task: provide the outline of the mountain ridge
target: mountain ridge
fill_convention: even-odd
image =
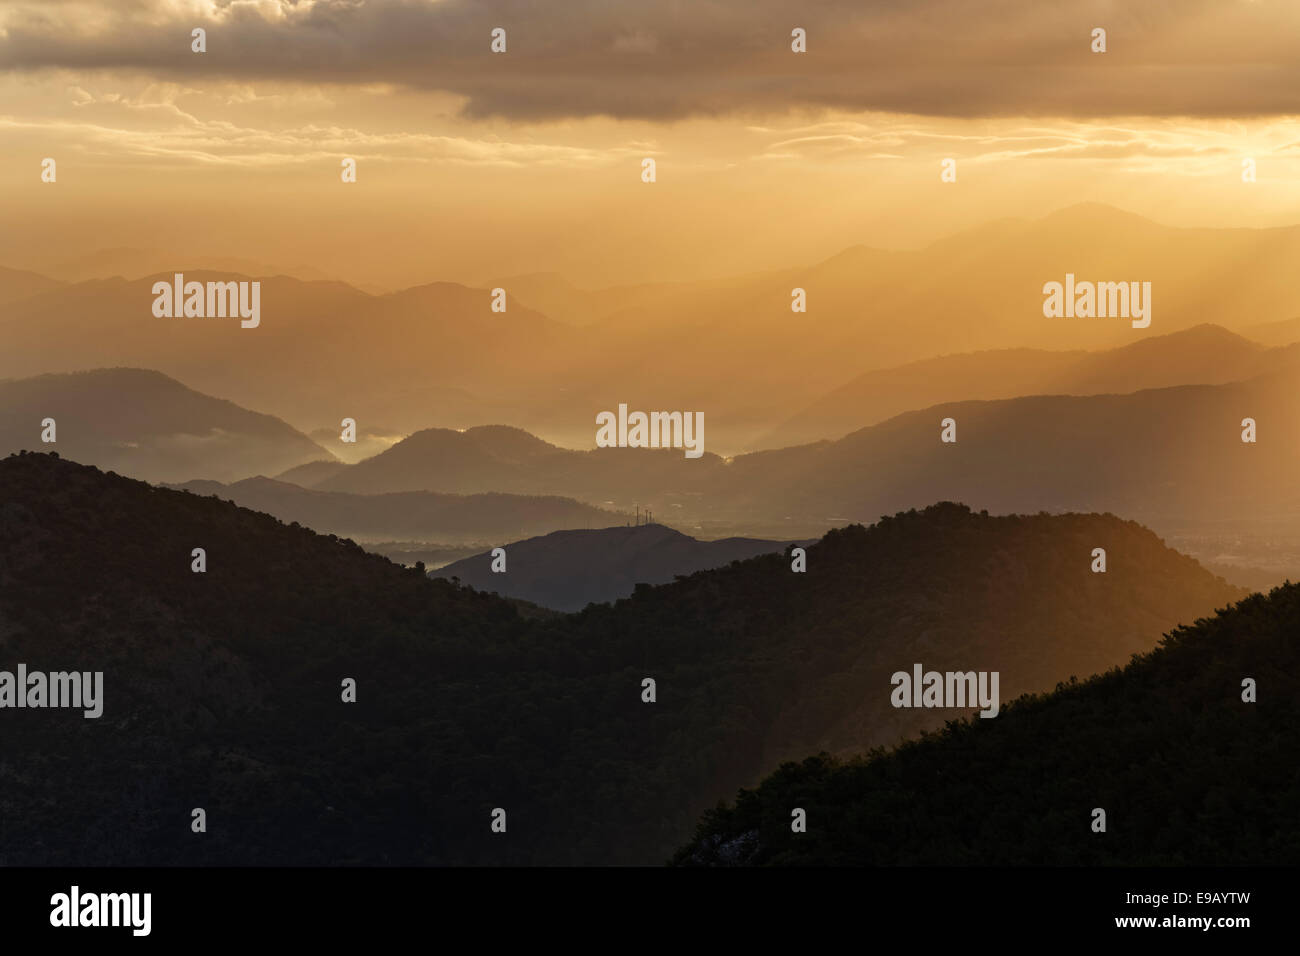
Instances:
[[[333,458],[328,451],[279,418],[197,391],[154,369],[114,367],[0,380],[0,454],[39,444],[45,419],[53,418],[56,426],[54,447],[76,457],[151,480],[186,480],[201,474],[204,478],[240,478],[257,471],[279,471],[309,460]]]
[[[755,787],[703,815],[694,838],[673,856],[678,865],[953,865],[1240,866],[1300,863],[1300,841],[1289,810],[1300,796],[1300,777],[1290,771],[1300,747],[1296,660],[1300,657],[1300,585],[1287,584],[1170,632],[1156,649],[1086,681],[1060,683],[1053,692],[1016,698],[994,721],[956,720],[934,735],[843,760],[824,754],[785,764]],[[790,833],[792,806],[807,808],[808,833]],[[1244,702],[1246,678],[1258,679],[1259,703]],[[1098,810],[1104,811],[1104,832],[1096,832]]]
[[[762,554],[780,552],[789,545],[779,541],[740,537],[701,541],[661,524],[641,524],[587,530],[567,529],[502,545],[506,553],[508,573],[492,572],[493,557],[489,551],[459,560],[429,573],[440,578],[456,578],[465,585],[562,611],[577,611],[592,603],[607,603],[632,594],[636,586],[663,584],[680,575],[686,575]]]
[[[1000,669],[1004,695],[1047,688],[1075,673],[1095,672],[1153,646],[1161,632],[1242,595],[1134,523],[1103,515],[992,517],[949,503],[830,533],[808,548],[807,573],[793,573],[786,555],[770,554],[695,573],[571,615],[524,615],[521,605],[399,567],[348,542],[205,497],[162,489],[42,453],[0,458],[0,643],[6,660],[104,672],[104,715],[97,721],[32,708],[11,713],[0,780],[6,823],[5,864],[88,865],[650,863],[679,847],[702,811],[785,761],[813,752],[875,747],[942,725],[943,713],[891,709],[888,672],[911,662]],[[489,807],[508,808],[511,839],[503,841],[487,825]],[[188,810],[197,805],[209,811],[209,840],[193,838]],[[1090,573],[1091,549],[1100,544],[1110,551],[1107,574]],[[340,700],[344,678],[356,679],[357,703]],[[206,549],[206,571],[192,571],[194,547]],[[656,703],[642,701],[647,676],[657,681]]]

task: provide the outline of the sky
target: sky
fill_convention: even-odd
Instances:
[[[1001,217],[1035,218],[1081,201],[1105,202],[1173,226],[1260,227],[1300,223],[1300,4],[1290,0],[987,0],[848,2],[562,0],[558,2],[426,0],[95,0],[0,1],[0,265],[57,273],[78,257],[112,246],[167,251],[198,266],[206,256],[242,257],[390,289],[444,278],[474,283],[519,273],[559,271],[579,287],[745,273],[821,261],[852,245],[910,249]],[[57,161],[57,183],[41,183],[41,160]],[[357,183],[339,178],[345,157],[357,162]],[[506,52],[491,52],[492,30],[506,30]],[[807,53],[790,50],[794,28],[805,30]],[[191,51],[195,27],[206,30],[206,53]],[[941,163],[956,160],[956,182],[941,182]],[[1245,158],[1256,161],[1257,183],[1241,181]],[[642,160],[657,163],[655,183],[642,182]],[[1092,52],[1097,27],[1106,29],[1106,53]]]

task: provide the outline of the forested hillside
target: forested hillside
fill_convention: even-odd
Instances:
[[[1220,607],[1241,594],[1134,523],[1097,515],[990,518],[951,503],[833,532],[807,550],[807,572],[794,573],[789,555],[771,554],[693,575],[575,615],[538,615],[514,603],[401,568],[354,545],[219,500],[151,486],[47,455],[23,453],[0,462],[0,669],[104,671],[103,716],[91,720],[72,710],[10,709],[0,747],[0,851],[4,863],[657,863],[688,838],[699,813],[793,757],[886,744],[940,724],[955,711],[891,708],[889,674],[919,661],[932,668],[1000,669],[1002,699],[1111,666],[1155,645],[1162,631]],[[1095,546],[1109,551],[1106,574],[1089,570]],[[507,833],[489,829],[494,807],[508,812]],[[190,831],[192,809],[206,809],[207,833]],[[343,680],[356,680],[356,703],[342,701]],[[205,549],[206,571],[192,571],[195,548]],[[645,679],[655,680],[655,702],[643,701]]]
[[[992,864],[1227,865],[1300,864],[1300,585],[1288,584],[1170,634],[1160,648],[1104,675],[1015,701],[996,720],[953,723],[940,732],[887,753],[881,750],[845,761],[823,754],[784,765],[755,788],[705,815],[694,840],[675,857],[678,864],[768,865]],[[792,832],[792,807],[807,811],[807,833]],[[1256,682],[1257,703],[1243,700],[1245,679]],[[1094,810],[1105,810],[1106,832],[1093,832]]]

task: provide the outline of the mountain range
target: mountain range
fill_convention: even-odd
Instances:
[[[729,455],[755,447],[776,425],[865,374],[947,354],[1013,349],[1041,351],[1117,348],[1212,322],[1236,333],[1271,327],[1271,342],[1283,341],[1300,304],[1289,266],[1300,249],[1300,229],[1187,229],[1166,227],[1110,207],[1084,204],[1033,221],[1003,220],[909,252],[853,247],[819,263],[750,275],[584,291],[561,277],[534,274],[478,288],[445,280],[376,296],[341,282],[262,276],[263,324],[249,331],[223,320],[153,318],[151,286],[172,272],[34,286],[30,274],[0,273],[0,301],[8,302],[0,330],[8,346],[0,361],[0,376],[121,364],[155,368],[196,388],[266,410],[307,430],[334,429],[345,416],[407,434],[427,427],[462,428],[508,421],[565,445],[589,446],[596,412],[618,406],[704,411],[712,424],[713,450]],[[1154,316],[1148,329],[1135,329],[1124,319],[1051,319],[1043,317],[1043,286],[1070,273],[1086,281],[1150,281]],[[184,272],[192,280],[250,280],[258,277],[209,269]],[[1203,381],[1160,382],[1154,372],[1129,378],[1138,387]],[[492,287],[506,289],[507,311],[492,312]],[[1032,378],[1013,355],[1000,357],[1016,378]],[[794,288],[806,291],[808,312],[790,311]],[[944,392],[928,396],[935,402],[975,397]],[[1084,377],[1077,387],[1110,388]],[[885,403],[873,417],[902,411]]]
[[[435,542],[448,544],[514,540],[517,536],[552,532],[580,526],[605,526],[624,517],[620,514],[588,506],[568,498],[508,495],[494,492],[466,495],[416,492],[364,495],[313,490],[283,481],[258,476],[229,484],[199,480],[169,486],[193,494],[218,497],[254,511],[267,513],[287,523],[297,522],[319,532],[351,538],[363,544],[393,540]]]
[[[1261,348],[1208,326],[1122,350],[1072,358],[1071,382],[1126,386],[1143,377],[1148,350],[1186,356],[1181,368],[1190,377],[1213,374],[1212,355],[1226,355],[1219,375],[1264,373],[1241,381],[1086,395],[1043,394],[1004,399],[958,401],[906,412],[839,438],[723,459],[713,453],[687,460],[680,449],[567,449],[512,426],[420,430],[350,464],[282,421],[200,393],[158,373],[139,369],[105,369],[0,382],[0,450],[42,447],[43,421],[54,418],[61,453],[133,476],[219,494],[282,518],[369,542],[409,543],[398,550],[494,545],[552,531],[622,525],[633,511],[650,509],[666,524],[705,538],[748,537],[786,541],[817,536],[832,527],[942,500],[961,500],[994,512],[1110,511],[1143,521],[1187,550],[1255,587],[1279,582],[1300,567],[1300,500],[1286,476],[1300,467],[1300,403],[1291,384],[1300,372],[1300,356],[1291,348]],[[945,420],[953,421],[955,442],[940,441]],[[494,500],[445,498],[485,494],[516,496]],[[449,510],[456,501],[469,507],[459,519]],[[1253,418],[1256,442],[1241,441]]]
[[[1106,669],[1154,647],[1161,633],[1243,595],[1133,523],[1102,515],[988,517],[951,503],[835,531],[808,548],[806,573],[793,572],[787,554],[767,554],[699,573],[570,615],[531,615],[516,603],[400,567],[355,545],[214,499],[160,488],[42,453],[0,459],[0,652],[7,667],[103,672],[102,717],[36,707],[8,712],[0,784],[4,864],[262,864],[655,863],[684,842],[700,812],[785,762],[823,750],[843,752],[894,743],[962,713],[891,708],[889,673],[919,660],[934,668],[1000,669],[1003,699]],[[493,807],[509,813],[508,839],[489,829]],[[1090,571],[1094,547],[1109,551],[1107,573]],[[189,828],[195,806],[207,811],[207,833]],[[206,570],[193,571],[195,547],[206,552]],[[644,702],[647,677],[657,682],[654,703]],[[343,701],[348,679],[355,681],[356,703]]]
[[[778,448],[836,438],[911,410],[962,400],[998,400],[1033,395],[1075,395],[1124,394],[1147,389],[1200,384],[1222,384],[1259,377],[1297,364],[1297,346],[1267,348],[1216,325],[1205,324],[1180,332],[1146,338],[1127,346],[1099,351],[1010,349],[948,355],[866,373],[830,392],[755,442],[761,448]]]
[[[676,450],[600,449],[588,452],[557,448],[515,428],[421,431],[358,465],[313,467],[319,489],[369,494],[417,490],[460,493],[486,488],[518,494],[560,494],[625,510],[647,505],[673,525],[730,524],[773,537],[767,529],[784,522],[784,536],[811,536],[839,523],[864,520],[938,500],[962,500],[997,513],[1025,511],[1114,511],[1162,527],[1192,522],[1265,521],[1293,532],[1300,498],[1288,476],[1300,468],[1300,401],[1293,387],[1296,355],[1291,366],[1245,382],[1146,389],[1128,394],[1042,395],[990,401],[959,401],[901,414],[833,441],[753,453],[725,460],[709,453],[692,461]],[[1242,441],[1247,419],[1255,421],[1255,442]],[[954,421],[953,442],[943,442],[944,420]]]
[[[152,481],[182,481],[199,477],[221,481],[241,478],[260,473],[276,473],[293,466],[334,456],[283,421],[195,391],[158,372],[133,368],[113,368],[0,381],[0,454],[39,446],[58,450],[67,456]],[[45,419],[54,419],[54,442],[47,445],[42,441]]]

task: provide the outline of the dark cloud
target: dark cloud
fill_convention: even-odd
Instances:
[[[0,68],[25,72],[48,67],[133,70],[168,78],[390,84],[460,94],[468,115],[536,119],[594,115],[654,119],[728,113],[771,113],[807,107],[889,111],[945,116],[1043,115],[1085,117],[1116,115],[1256,116],[1300,114],[1300,3],[1290,0],[912,0],[791,2],[787,0],[434,0],[223,2],[212,20],[182,13],[185,4],[132,0],[105,17],[99,3],[17,1],[0,10]],[[508,30],[508,54],[489,53],[489,30],[499,26]],[[197,25],[208,29],[208,53],[190,53],[190,30]],[[790,53],[790,31],[797,26],[808,30],[808,54]],[[1108,29],[1108,53],[1089,52],[1092,28]]]

